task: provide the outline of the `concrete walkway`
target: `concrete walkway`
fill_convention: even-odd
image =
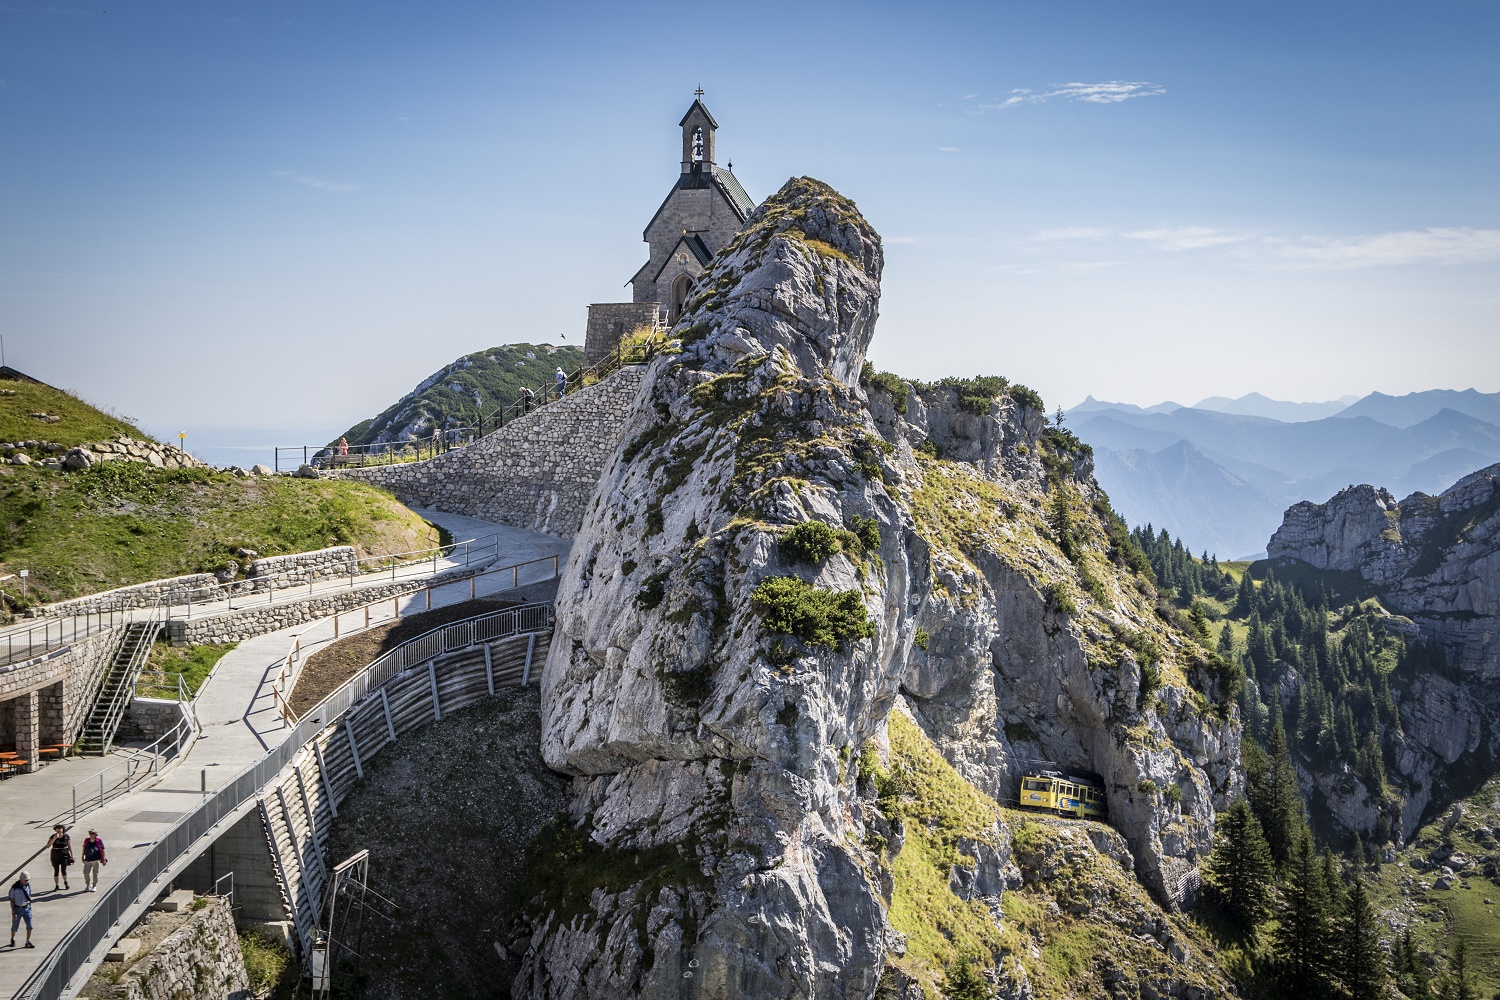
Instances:
[[[154,785],[134,791],[82,816],[73,834],[75,857],[89,828],[98,829],[106,845],[109,862],[100,881],[102,890],[203,799],[203,787],[212,792],[255,763],[288,734],[272,704],[270,681],[295,638],[300,638],[304,657],[332,640],[331,618],[245,640],[221,659],[193,702],[202,732],[186,754]],[[107,763],[99,758],[75,758],[0,782],[0,872],[28,867],[34,892],[35,950],[8,949],[0,939],[0,997],[12,997],[68,930],[88,913],[98,896],[83,892],[81,863],[70,870],[71,891],[52,892],[53,877],[43,848],[53,822],[69,822],[72,784],[99,772]],[[496,534],[500,537],[498,567],[556,554],[565,558],[569,542],[539,533],[432,511],[416,511],[458,538]],[[462,581],[432,589],[433,608],[469,600],[470,583]],[[483,577],[476,585],[476,594],[487,597],[511,589],[511,573]],[[397,600],[403,614],[423,611],[426,598],[420,593]],[[550,563],[521,572],[522,586],[551,576]],[[16,877],[12,873],[3,881],[7,890]]]

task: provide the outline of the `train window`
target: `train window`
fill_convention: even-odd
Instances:
[[[1049,787],[1049,783],[1042,779],[1026,779],[1023,783],[1023,789],[1030,791],[1046,791]]]

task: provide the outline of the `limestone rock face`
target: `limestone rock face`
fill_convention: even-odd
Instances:
[[[1092,455],[1085,449],[1062,452],[1061,439],[1046,440],[1041,411],[1003,395],[982,416],[963,411],[951,389],[935,388],[909,393],[904,417],[874,401],[886,433],[896,440],[903,495],[917,513],[919,531],[932,538],[957,530],[932,558],[937,586],[917,617],[929,641],[911,652],[902,682],[914,715],[961,775],[1000,802],[1016,802],[1022,772],[1040,768],[1099,775],[1105,781],[1112,825],[1127,838],[1136,874],[1161,902],[1180,907],[1194,901],[1197,867],[1211,847],[1214,816],[1240,789],[1239,725],[1204,711],[1201,696],[1182,683],[1203,652],[1161,623],[1143,591],[1106,561],[1092,562],[1087,536],[1107,547],[1097,509],[1104,501],[1092,477]],[[1143,669],[1133,645],[1175,661],[1183,673],[1142,697]],[[1075,567],[1053,544],[1057,504],[1077,505]],[[943,508],[999,511],[987,523],[943,512]],[[919,461],[919,449],[934,449],[946,462]],[[1095,580],[1095,594],[1079,586],[1085,573]]]
[[[1289,509],[1268,547],[1269,558],[1297,560],[1318,569],[1355,573],[1386,609],[1381,625],[1414,641],[1434,640],[1443,647],[1452,675],[1420,674],[1397,696],[1402,728],[1388,736],[1394,747],[1395,779],[1406,793],[1401,835],[1408,836],[1416,829],[1451,767],[1472,768],[1481,760],[1500,760],[1500,547],[1500,464],[1467,475],[1437,498],[1418,492],[1397,503],[1387,491],[1361,485],[1344,490],[1323,504],[1300,503]],[[1346,782],[1356,794],[1334,795],[1328,801],[1335,819],[1349,831],[1369,834],[1370,803],[1357,782]]]
[[[551,767],[576,776],[572,818],[590,831],[589,849],[605,857],[654,858],[663,848],[683,858],[691,878],[653,891],[649,882],[615,894],[596,889],[587,903],[593,918],[563,923],[557,913],[537,927],[514,992],[532,997],[869,997],[887,956],[883,910],[856,811],[850,753],[876,732],[894,698],[912,633],[911,616],[927,595],[926,550],[885,481],[894,475],[856,383],[877,313],[882,255],[879,239],[849,203],[818,183],[799,178],[765,203],[709,269],[676,331],[684,348],[653,363],[573,548],[557,599],[557,632],[543,675],[543,755]],[[763,581],[781,576],[812,585],[801,600],[840,595],[854,627],[835,637],[772,631],[756,593]],[[787,529],[810,520],[842,533],[841,552],[798,562],[780,541]],[[651,963],[619,960],[645,947]]]

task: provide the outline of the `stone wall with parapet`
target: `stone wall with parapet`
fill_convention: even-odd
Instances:
[[[473,444],[426,461],[400,465],[341,470],[327,475],[360,480],[389,490],[404,503],[569,537],[578,531],[594,489],[606,463],[615,450],[646,368],[634,365],[620,370],[600,382],[522,416]]]
[[[181,1000],[185,998],[212,998],[216,1000],[249,1000],[253,997],[229,901],[226,897],[211,897],[206,900],[207,905],[192,914],[184,924],[159,942],[149,955],[139,959],[123,976],[112,995],[123,1000]]]
[[[73,742],[81,731],[104,673],[108,669],[119,641],[119,629],[109,628],[31,660],[0,667],[0,702],[6,702],[33,691],[39,693],[38,705],[40,730],[36,737],[40,743]],[[5,742],[21,743],[12,719],[0,726]]]
[[[237,642],[292,626],[310,622],[369,604],[418,592],[428,587],[438,587],[480,573],[495,561],[491,558],[466,567],[459,567],[435,576],[395,581],[385,584],[338,591],[282,603],[256,605],[189,619],[172,619],[167,622],[166,637],[175,646]]]
[[[200,573],[150,581],[51,604],[37,610],[37,615],[43,617],[60,617],[152,607],[172,592],[213,586],[217,581],[213,574]]]
[[[357,556],[352,546],[336,546],[310,552],[256,558],[247,567],[247,575],[251,581],[275,580],[276,587],[340,577],[347,577],[357,571]]]
[[[327,579],[347,577],[357,569],[355,550],[349,546],[336,546],[315,551],[257,558],[247,565],[247,577],[224,593],[240,594],[266,590],[268,586],[287,587]],[[37,610],[37,615],[47,617],[59,617],[152,607],[170,594],[187,592],[215,586],[219,582],[213,574],[201,573],[150,581],[48,605]]]
[[[593,366],[602,361],[618,347],[624,335],[641,328],[656,329],[660,324],[660,308],[656,302],[634,302],[630,303],[598,303],[589,305],[585,339],[584,366]]]

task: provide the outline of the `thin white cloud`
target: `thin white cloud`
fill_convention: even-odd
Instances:
[[[1171,252],[1200,249],[1244,242],[1252,238],[1252,234],[1230,232],[1209,227],[1157,227],[1152,229],[1122,232],[1120,235],[1126,238],[1144,241],[1159,249]]]
[[[1111,237],[1116,234],[1113,229],[1098,227],[1075,227],[1052,228],[1040,231],[1030,238],[1036,241],[1051,242],[1085,240],[1103,240]]]
[[[902,245],[916,244],[921,242],[921,238],[914,236],[893,236],[884,238],[882,242],[886,244],[904,244]]]
[[[342,182],[332,181],[291,171],[273,171],[271,175],[299,184],[330,192],[346,192],[359,189],[359,185]]]
[[[938,151],[945,153],[956,153],[960,151],[960,147],[944,146],[938,147]],[[1,80],[0,83],[4,83]]]
[[[1166,88],[1162,85],[1148,82],[1109,81],[1097,83],[1072,82],[1054,85],[1047,89],[1015,88],[1008,95],[993,102],[976,105],[980,112],[1003,110],[1022,105],[1042,103],[1053,100],[1066,100],[1097,104],[1117,104],[1131,99],[1165,94]]]
[[[1381,233],[1339,238],[1305,237],[1296,240],[1272,239],[1266,241],[1264,249],[1270,261],[1284,266],[1312,269],[1339,269],[1417,264],[1457,265],[1500,261],[1500,230],[1462,227],[1443,227]]]
[[[1244,264],[1305,269],[1343,269],[1420,264],[1459,265],[1500,261],[1500,230],[1463,227],[1440,227],[1343,237],[1302,236],[1288,237],[1199,226],[1162,226],[1138,230],[1118,230],[1102,227],[1073,226],[1039,230],[1029,238],[1034,243],[1098,242],[1117,239],[1143,242],[1157,250],[1175,254],[1232,247],[1234,257]]]

